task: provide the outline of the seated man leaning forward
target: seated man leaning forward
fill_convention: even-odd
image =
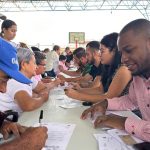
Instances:
[[[96,119],[95,123],[95,127],[107,126],[120,129],[125,130],[130,133],[143,140],[150,142],[150,21],[143,19],[138,19],[129,23],[121,30],[118,41],[118,45],[119,49],[122,53],[122,61],[129,69],[132,73],[134,77],[129,89],[129,94],[121,97],[106,100],[100,103],[96,104],[90,108],[84,111],[81,117],[84,120],[90,112],[92,117],[97,110],[105,114],[106,109],[111,110],[131,110],[137,108],[141,111],[142,116],[142,120],[138,119],[134,117],[123,117],[115,115],[108,115],[100,116]]]
[[[49,96],[48,90],[45,90],[45,86],[42,86],[42,84],[35,80],[34,81],[33,79],[31,84],[26,84],[19,82],[14,79],[10,79],[8,82],[7,86],[7,90],[6,93],[0,93],[0,100],[1,98],[0,105],[0,110],[2,111],[11,110],[9,109],[14,110],[20,113],[24,111],[31,111],[41,106],[48,100],[48,96]],[[31,50],[23,48],[19,48],[17,51],[17,53],[19,65],[20,70],[23,75],[30,79],[32,78],[32,76],[36,75],[36,66],[34,54]],[[32,94],[32,89],[36,94],[37,92],[36,97],[33,97]]]
[[[45,143],[47,136],[47,131],[46,127],[38,127],[34,128],[32,127],[28,128],[20,125],[18,123],[14,123],[6,121],[4,121],[2,125],[1,127],[0,125],[0,133],[2,133],[5,140],[6,138],[7,140],[9,133],[13,132],[12,133],[17,137],[11,141],[0,145],[0,150],[40,150],[45,144]],[[0,57],[0,93],[2,93],[6,92],[6,88],[7,82],[8,81],[10,77],[15,79],[16,80],[25,84],[29,84],[32,82],[24,76],[19,72],[18,62],[17,61],[16,52],[15,48],[10,45],[9,43],[4,40],[0,38],[0,53],[2,57]]]

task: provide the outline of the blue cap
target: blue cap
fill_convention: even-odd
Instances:
[[[17,57],[17,52],[15,48],[9,43],[3,39],[1,37],[0,39],[0,70],[1,70],[7,74],[9,76],[22,83],[28,84],[31,83],[31,80],[26,77],[19,71],[19,67]]]

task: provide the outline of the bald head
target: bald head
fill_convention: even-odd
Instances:
[[[150,75],[150,37],[150,21],[149,21],[145,19],[138,19],[129,23],[121,30],[118,41],[118,47],[122,54],[122,63],[124,63],[129,69],[132,73],[134,75],[141,75],[149,77]]]
[[[135,20],[130,22],[120,31],[120,35],[124,34],[124,33],[129,31],[133,31],[135,35],[141,33],[147,33],[145,34],[150,35],[150,21],[149,21],[145,19],[137,19]]]

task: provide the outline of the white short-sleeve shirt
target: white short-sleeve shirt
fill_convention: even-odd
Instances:
[[[32,83],[30,84],[24,84],[17,81],[13,79],[10,79],[7,84],[7,88],[6,93],[0,93],[0,111],[13,110],[17,111],[19,114],[23,111],[21,109],[14,98],[16,93],[19,91],[26,91],[31,97],[32,95],[32,91],[37,85],[38,83],[39,82],[34,79],[30,79],[32,80]]]
[[[59,60],[59,56],[56,52],[56,51],[53,50],[53,51],[48,52],[46,55],[46,71],[51,71],[53,68],[55,73],[58,71]]]

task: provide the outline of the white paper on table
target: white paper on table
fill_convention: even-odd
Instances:
[[[60,86],[59,84],[59,86],[54,88],[55,89],[50,90],[50,95],[65,95],[64,89],[69,88],[67,87],[71,87],[71,85],[67,82],[65,82],[64,86]]]
[[[123,144],[110,135],[106,133],[101,133],[103,134],[94,134],[94,135],[98,142],[99,150],[129,150],[123,145],[121,145]]]
[[[44,148],[48,150],[66,150],[68,144],[75,127],[75,124],[68,124],[62,123],[58,123],[52,122],[54,123],[43,123],[42,125],[47,127],[48,129],[48,138],[47,140]]]
[[[81,104],[75,103],[72,103],[68,104],[63,104],[58,106],[65,109],[73,108],[80,107],[83,105]]]
[[[94,136],[98,142],[99,146],[99,149],[102,150],[134,150],[134,149],[131,145],[127,145],[121,140],[120,136],[125,135],[129,135],[128,133],[122,130],[114,129],[110,129],[112,130],[108,130],[106,133],[102,134],[94,134]],[[142,140],[138,139],[135,137],[134,137],[131,135],[134,140],[138,143],[144,142]]]
[[[55,95],[50,98],[54,98],[56,100],[61,100],[59,101],[64,100],[64,95]]]
[[[50,91],[50,95],[56,95],[54,94],[59,95],[64,95],[65,94],[64,90],[65,89],[61,87],[57,87],[55,88]]]
[[[57,105],[61,107],[63,108],[67,108],[65,109],[70,108],[81,107],[82,106],[82,102],[78,100],[74,99],[71,98],[62,93],[62,90],[60,88],[56,88],[58,89],[56,90],[51,91],[50,96],[51,100],[55,100],[60,101],[62,102]]]
[[[127,131],[116,129],[111,129],[113,130],[108,130],[107,133],[118,140],[119,141],[123,144],[126,145],[122,140],[120,137],[121,136],[125,135],[129,135],[129,133],[125,132]],[[130,135],[136,142],[137,143],[142,143],[143,141],[139,139],[132,135]],[[133,150],[133,147],[129,145],[127,145],[128,149]]]
[[[69,96],[64,95],[63,98],[63,103],[58,105],[63,108],[64,108],[68,109],[66,108],[72,108],[79,107],[83,106],[81,101],[74,99],[67,97]]]
[[[68,103],[60,104],[59,107],[64,108],[68,109],[66,108],[72,108],[81,107],[82,105],[82,103],[76,102],[70,102]]]

